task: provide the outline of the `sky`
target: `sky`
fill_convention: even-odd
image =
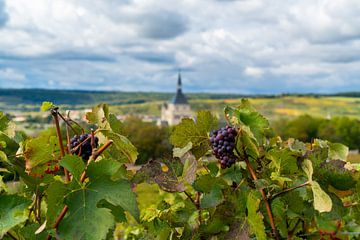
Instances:
[[[360,0],[352,0],[163,0],[0,0],[0,88],[33,88],[169,92],[175,91],[178,71],[182,73],[184,92],[211,92],[253,94],[303,93],[328,93],[352,91],[360,91]]]

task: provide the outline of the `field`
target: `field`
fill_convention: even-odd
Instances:
[[[360,98],[342,97],[314,97],[310,96],[304,97],[288,96],[290,97],[264,98],[250,98],[251,103],[253,104],[255,108],[271,120],[281,118],[292,118],[300,115],[307,114],[320,117],[328,118],[336,116],[347,116],[353,118],[360,118]],[[190,104],[193,110],[196,111],[204,109],[209,110],[219,115],[222,111],[225,105],[235,106],[240,104],[242,98],[231,98],[229,99],[190,99]],[[154,101],[140,104],[128,104],[113,106],[111,110],[119,114],[135,114],[160,115],[160,112],[162,101]]]

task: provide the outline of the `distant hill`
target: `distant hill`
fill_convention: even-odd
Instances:
[[[174,93],[144,92],[130,92],[108,91],[90,91],[68,90],[58,90],[36,89],[0,89],[0,101],[1,105],[6,106],[33,105],[38,105],[45,101],[50,101],[60,105],[93,105],[100,102],[106,102],[113,105],[134,104],[152,101],[165,101],[171,98]],[[187,94],[188,98],[203,99],[221,99],[238,98],[242,96],[238,94],[217,94],[199,93],[197,94]]]
[[[139,104],[147,102],[158,101],[167,101],[172,97],[174,93],[144,92],[130,92],[108,91],[57,90],[37,89],[0,89],[0,110],[15,109],[20,110],[24,109],[29,110],[33,109],[38,111],[38,108],[43,101],[51,101],[58,105],[69,105],[78,107],[91,106],[100,102],[105,102],[114,105]],[[259,97],[273,98],[283,96],[287,96],[291,95],[296,96],[307,96],[307,94],[294,94],[270,95],[255,95],[247,96],[239,94],[222,94],[210,93],[193,93],[185,95],[190,99],[231,99],[245,97],[250,97],[254,98]],[[345,93],[333,94],[330,96],[360,97],[360,92],[355,92],[351,93]],[[308,94],[310,96],[322,96],[320,95]]]

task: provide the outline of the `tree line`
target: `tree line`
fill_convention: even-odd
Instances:
[[[302,141],[306,142],[310,142],[312,139],[319,138],[328,140],[332,142],[338,142],[347,145],[351,149],[360,149],[360,120],[347,117],[336,117],[329,119],[315,117],[308,115],[303,115],[293,119],[280,119],[273,122],[272,125],[274,131],[284,139],[291,137],[296,138]]]

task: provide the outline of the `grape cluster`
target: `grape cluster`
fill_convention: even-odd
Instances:
[[[213,153],[220,161],[221,166],[222,168],[231,167],[236,161],[236,157],[233,152],[235,145],[235,138],[237,134],[237,133],[236,129],[230,126],[228,126],[212,131],[210,134],[210,141],[213,152]]]
[[[87,161],[92,154],[92,150],[91,143],[90,134],[83,134],[79,136],[76,135],[70,139],[70,147],[72,150],[76,148],[81,142],[83,142],[79,148],[77,148],[75,152],[72,152],[82,157],[83,160]],[[95,142],[95,147],[99,146],[98,145],[98,140],[100,140],[96,137],[94,138]],[[90,138],[87,140],[85,139]]]

